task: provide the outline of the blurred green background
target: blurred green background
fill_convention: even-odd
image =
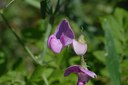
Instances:
[[[67,77],[64,77],[64,72],[66,68],[72,65],[80,64],[80,58],[76,55],[71,46],[64,48],[60,54],[54,54],[47,46],[47,42],[48,36],[54,32],[58,25],[60,21],[64,18],[68,19],[72,28],[75,33],[75,37],[77,40],[80,36],[84,36],[83,40],[85,40],[88,45],[88,49],[85,55],[85,60],[87,64],[89,69],[97,74],[97,79],[92,79],[85,85],[128,85],[128,0],[12,0],[13,1],[10,5],[11,0],[5,0],[0,0],[0,11],[6,18],[11,27],[14,29],[16,34],[21,38],[23,42],[31,51],[34,55],[37,62],[34,61],[28,54],[4,21],[1,15],[0,18],[0,85],[76,85],[77,77],[74,73]]]

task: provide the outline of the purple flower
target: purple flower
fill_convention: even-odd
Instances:
[[[59,52],[63,49],[62,48],[72,43],[73,40],[75,36],[74,37],[74,33],[71,28],[68,21],[65,19],[63,20],[62,20],[54,34],[51,35],[48,40],[48,44],[49,48],[51,48],[53,52],[57,53],[61,53]]]
[[[92,76],[92,78],[96,78],[96,74],[94,72],[90,71],[86,68],[84,68],[79,65],[76,65],[68,67],[65,71],[64,76],[67,76],[72,73],[76,73],[78,77],[78,80],[77,85],[83,85],[87,83],[90,79]]]
[[[60,53],[63,47],[68,46],[66,45],[72,44],[73,48],[77,55],[84,55],[85,54],[87,49],[87,45],[76,41],[74,38],[75,38],[74,33],[71,28],[69,22],[65,19],[63,19],[60,23],[57,29],[54,34],[51,35],[48,40],[48,46],[52,51],[56,53]]]

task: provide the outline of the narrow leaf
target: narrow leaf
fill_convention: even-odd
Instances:
[[[108,19],[112,16],[109,16],[105,18],[102,20],[102,26],[105,32],[105,41],[106,39],[105,45],[107,54],[106,57],[106,63],[109,73],[111,80],[113,84],[114,85],[121,85],[120,79],[119,66],[119,60],[115,47],[114,40],[114,36],[113,38],[112,34],[110,30],[112,29],[110,23],[109,25]]]
[[[39,9],[40,8],[40,4],[38,0],[25,0],[27,3]]]

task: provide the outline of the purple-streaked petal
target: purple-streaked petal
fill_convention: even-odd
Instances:
[[[87,44],[84,44],[79,42],[74,39],[73,38],[73,42],[72,45],[74,50],[77,55],[84,55],[86,53],[87,49]]]
[[[55,33],[55,34],[57,38],[57,39],[61,39],[60,38],[62,34],[62,33],[66,36],[72,39],[74,39],[75,35],[74,37],[74,33],[71,28],[68,21],[65,19],[63,19],[59,25]]]
[[[64,47],[65,46],[66,46],[72,43],[73,39],[72,39],[68,37],[64,34],[62,34],[60,38],[60,40]]]
[[[48,44],[49,48],[51,48],[52,51],[56,53],[60,53],[61,50],[63,46],[62,45],[62,44],[59,39],[56,38],[55,35],[51,35],[48,40]]]
[[[64,74],[64,76],[67,76],[71,73],[76,73],[78,77],[78,80],[77,85],[84,85],[89,81],[91,77],[94,78],[96,77],[96,74],[94,72],[90,71],[86,68],[84,68],[79,65],[73,65],[75,66],[71,66],[67,68]]]
[[[74,65],[69,67],[65,70],[64,76],[67,76],[71,73],[79,73],[80,71],[80,66],[78,65]]]
[[[93,78],[96,78],[96,74],[94,72],[90,71],[86,68],[86,69],[81,67],[80,70],[84,73]]]
[[[89,81],[91,77],[85,73],[81,72],[79,72],[78,75],[78,81],[85,83],[84,84],[88,82]]]

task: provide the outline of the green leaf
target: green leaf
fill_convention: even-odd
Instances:
[[[0,64],[4,63],[5,61],[5,56],[4,52],[0,51]]]
[[[127,50],[128,44],[127,45],[128,41],[128,37],[125,36],[128,36],[128,28],[127,30],[128,26],[128,22],[127,24],[128,20],[128,11],[125,10],[120,8],[116,8],[115,13],[114,11],[114,15],[117,21],[118,21],[118,25],[121,25],[122,28],[120,28],[124,31],[120,34],[122,35],[122,40],[120,42],[120,47],[118,47],[122,49],[121,55],[123,56],[127,56],[128,52]],[[117,41],[118,45],[119,45],[119,44]]]
[[[103,63],[105,63],[105,52],[103,51],[97,50],[99,51],[94,51],[93,54],[97,59]]]
[[[124,25],[124,29],[126,27],[128,27],[128,22],[127,24],[128,20],[128,11],[125,10],[120,8],[116,8],[115,13],[114,11],[114,15],[118,21],[123,27]]]
[[[30,28],[26,28],[28,29],[23,29],[21,33],[22,33],[23,38],[28,39],[38,40],[42,38],[43,33],[41,32],[44,32],[40,29]]]
[[[37,82],[41,80],[43,78],[41,78],[43,74],[43,67],[39,65],[38,64],[30,78],[31,81],[33,81]]]
[[[110,18],[113,19],[112,16],[108,16],[104,18],[103,18],[101,22],[102,22],[102,26],[105,32],[105,38],[106,42],[105,40],[106,53],[107,51],[106,59],[106,63],[109,73],[110,77],[112,81],[113,85],[121,85],[120,77],[119,68],[119,56],[118,56],[115,48],[114,37],[112,35],[111,29],[114,29],[114,23],[113,26],[111,24],[113,23],[109,21]]]
[[[40,4],[38,0],[25,0],[27,3],[39,9],[40,8]]]
[[[70,66],[71,65],[73,65],[80,61],[80,56],[73,56],[73,57],[69,59]]]
[[[7,84],[7,82],[12,84],[12,85],[16,84],[21,85],[25,85],[24,76],[20,73],[22,72],[12,71],[8,71],[10,72],[6,72],[8,73],[0,77],[0,83],[2,83],[6,82]]]
[[[105,77],[109,77],[109,72],[108,74],[107,68],[104,68],[100,70],[101,75],[103,75]]]

